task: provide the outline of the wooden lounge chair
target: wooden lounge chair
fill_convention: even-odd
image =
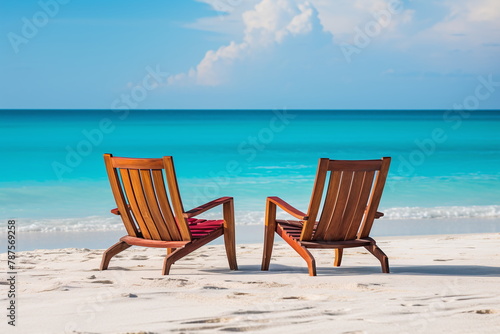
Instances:
[[[335,249],[335,255],[334,266],[340,266],[344,248],[357,247],[363,246],[381,262],[383,273],[389,273],[389,267],[388,258],[369,236],[374,219],[384,215],[377,211],[385,183],[391,159],[387,157],[379,160],[369,160],[351,161],[320,159],[309,208],[307,214],[293,207],[278,197],[268,197],[266,204],[264,250],[261,270],[268,270],[270,262],[274,239],[274,231],[280,236],[307,262],[310,276],[316,276],[316,270],[315,259],[307,248],[324,248]],[[277,206],[300,221],[276,220],[276,212]],[[323,196],[328,171],[330,172],[329,181],[325,196]],[[318,214],[323,197],[325,197],[321,214]]]
[[[105,154],[104,159],[111,187],[117,206],[110,212],[120,215],[128,235],[121,238],[119,242],[107,249],[103,255],[100,270],[106,270],[112,257],[133,245],[147,247],[166,248],[167,252],[162,271],[163,275],[168,275],[171,265],[178,260],[223,234],[230,270],[237,270],[235,247],[234,211],[233,197],[223,197],[207,203],[188,211],[184,211],[177,183],[172,157],[168,156],[156,159],[143,159],[114,157],[110,154]],[[223,220],[207,220],[192,218],[221,204],[223,205]],[[165,170],[170,199],[167,193],[162,170]]]

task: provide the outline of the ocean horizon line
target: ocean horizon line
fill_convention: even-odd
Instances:
[[[168,108],[164,109],[160,108],[130,108],[126,110],[135,111],[270,111],[277,110],[300,111],[340,112],[346,112],[344,111],[353,112],[359,111],[378,112],[382,111],[385,112],[439,112],[451,110],[455,110],[453,108],[427,109],[387,109],[383,108],[371,109],[355,109],[343,108],[339,109],[317,108],[289,108],[283,107],[281,108],[276,107],[272,108],[249,108],[251,109],[243,108]],[[0,108],[0,112],[7,111],[103,111],[124,110],[121,108],[119,109],[107,108],[34,108]],[[464,111],[472,113],[481,112],[500,112],[500,109],[482,109],[468,110],[464,109]]]

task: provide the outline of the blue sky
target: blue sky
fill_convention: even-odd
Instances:
[[[39,108],[98,109],[121,108],[154,109],[210,109],[214,108],[259,109],[285,108],[294,109],[445,109],[465,107],[471,109],[500,109],[500,0],[449,0],[409,1],[387,0],[263,0],[135,1],[58,0],[24,1],[4,0],[0,4],[0,108]]]

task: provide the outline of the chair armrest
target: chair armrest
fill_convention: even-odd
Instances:
[[[118,208],[116,208],[109,211],[112,212],[110,213],[117,215],[121,215],[121,214]],[[130,211],[130,205],[127,205],[127,206]]]
[[[374,217],[374,219],[378,219],[384,216],[384,213],[376,211]],[[368,207],[366,207],[365,211],[365,215],[368,211]]]
[[[234,199],[231,197],[222,197],[220,198],[219,198],[199,206],[188,211],[184,212],[184,218],[190,218],[198,215],[202,213],[219,205],[232,201]]]
[[[274,197],[268,197],[267,200],[273,203],[291,215],[300,220],[307,220],[308,216],[303,212],[295,208],[280,198],[278,197],[272,196]]]

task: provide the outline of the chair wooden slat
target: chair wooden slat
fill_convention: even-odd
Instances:
[[[364,172],[363,183],[359,192],[358,204],[354,213],[349,227],[345,235],[345,240],[350,240],[355,238],[359,230],[362,220],[364,214],[366,209],[368,200],[371,192],[375,171],[368,171]]]
[[[152,172],[156,193],[161,210],[166,223],[167,228],[172,240],[182,240],[178,227],[171,209],[166,190],[163,178],[162,170],[153,170]]]
[[[308,220],[304,223],[304,227],[301,236],[301,240],[311,240],[316,223],[316,219],[323,195],[324,185],[328,168],[328,165],[330,160],[325,158],[320,158],[318,165],[317,172],[313,188],[313,191],[308,211]]]
[[[325,233],[323,240],[328,241],[337,241],[340,237],[339,233],[342,226],[344,214],[349,197],[350,192],[354,173],[353,171],[343,171],[342,176],[339,192],[336,205],[333,213],[330,220],[329,225]]]
[[[140,208],[136,199],[134,191],[134,187],[133,187],[128,169],[120,169],[120,174],[122,181],[123,186],[133,215],[137,223],[144,238],[148,239],[152,239],[152,237],[146,223],[143,218]]]
[[[375,180],[371,196],[368,205],[368,211],[365,216],[359,231],[359,237],[363,238],[368,237],[371,230],[382,194],[385,184],[391,159],[392,158],[383,158],[382,165],[380,170],[377,174]]]
[[[320,240],[324,238],[332,217],[335,207],[339,193],[340,185],[342,177],[342,172],[338,171],[330,172],[330,177],[326,195],[320,219],[315,232],[314,233],[313,240]]]
[[[152,170],[144,169],[140,170],[140,174],[146,199],[150,214],[158,232],[161,240],[169,241],[174,239],[172,239],[166,225],[165,221],[158,203],[151,175]]]
[[[170,196],[176,219],[182,239],[185,240],[191,240],[191,235],[185,218],[184,217],[184,211],[177,182],[176,175],[173,163],[172,157],[164,157],[163,159],[169,191],[170,191]]]
[[[117,171],[113,168],[112,163],[112,157],[109,153],[104,155],[105,164],[112,191],[121,217],[125,227],[128,235],[136,237],[140,234],[135,224],[134,220],[129,211],[120,183],[119,177]]]
[[[161,240],[161,237],[156,226],[156,224],[151,214],[149,206],[146,199],[144,188],[140,174],[140,170],[136,169],[130,169],[129,173],[134,191],[135,197],[141,213],[143,219],[146,225],[153,240]]]
[[[353,222],[353,217],[355,214],[358,207],[359,200],[360,196],[360,191],[362,187],[364,178],[365,172],[354,171],[352,175],[353,175],[352,182],[344,212],[341,220],[337,228],[332,228],[333,232],[332,235],[331,240],[335,241],[342,240],[347,240],[346,235]]]

